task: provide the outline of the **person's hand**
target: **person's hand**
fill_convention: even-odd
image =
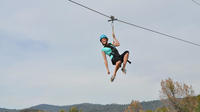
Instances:
[[[110,75],[110,71],[107,71],[107,74]]]

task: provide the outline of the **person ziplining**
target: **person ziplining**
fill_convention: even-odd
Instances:
[[[129,56],[129,51],[125,51],[121,56],[116,48],[117,47],[121,44],[119,42],[116,38],[114,32],[114,26],[112,26],[112,29],[113,43],[108,43],[108,38],[106,35],[102,35],[101,34],[100,41],[104,47],[102,49],[102,54],[104,58],[105,64],[107,71],[108,74],[110,74],[109,67],[108,69],[108,64],[106,56],[107,55],[111,58],[112,64],[115,65],[115,69],[112,78],[111,76],[111,81],[113,82],[116,76],[116,74],[118,70],[121,66],[122,62],[123,63],[122,72],[125,73],[126,73],[126,64],[127,62],[132,63],[128,60]],[[132,26],[143,30],[151,32],[157,34],[162,35],[162,37],[166,37],[170,39],[172,39],[186,43],[192,45],[199,47],[200,47],[200,44],[184,39],[168,34],[164,33],[148,28],[135,24],[118,19],[117,19],[113,16],[109,16],[105,14],[93,9],[79,3],[72,0],[67,0],[69,1],[84,8],[94,12],[98,14],[107,18],[110,18],[112,22],[116,20],[118,22]]]
[[[121,66],[121,64],[123,64],[122,69],[121,69],[124,74],[126,74],[126,66],[127,62],[131,64],[132,63],[128,60],[129,56],[129,52],[128,50],[121,54],[120,55],[116,47],[120,46],[120,44],[115,35],[114,30],[113,20],[111,20],[112,22],[112,32],[113,42],[111,43],[108,42],[108,37],[106,35],[102,34],[100,37],[100,41],[104,47],[102,49],[102,53],[105,65],[107,72],[108,76],[110,73],[110,69],[109,71],[108,63],[106,55],[108,55],[111,59],[112,64],[115,65],[114,73],[113,74],[111,78],[111,82],[113,82],[116,76],[118,70]]]

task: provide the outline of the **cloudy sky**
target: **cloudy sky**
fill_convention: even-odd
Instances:
[[[146,101],[159,99],[160,84],[161,80],[171,77],[176,81],[192,85],[197,95],[200,93],[199,83],[200,63],[200,47],[183,43],[176,40],[169,39],[163,36],[120,23],[115,23],[115,28],[116,35],[122,45],[118,48],[121,53],[128,49],[130,52],[130,59],[134,63],[127,66],[127,75],[123,75],[120,70],[114,83],[110,82],[110,76],[106,74],[106,71],[101,54],[101,50],[102,46],[99,41],[99,35],[104,34],[111,36],[111,26],[104,17],[75,5],[66,0],[1,0],[0,3],[0,94],[0,108],[15,108],[19,109],[28,107],[39,104],[67,105],[81,103],[90,103],[107,104],[114,103],[125,104],[129,103],[133,100]],[[76,1],[95,9],[110,15],[114,15],[120,19],[136,24],[198,43],[200,43],[200,7],[189,0],[99,0],[76,0]],[[111,71],[113,71],[113,67],[108,58]]]

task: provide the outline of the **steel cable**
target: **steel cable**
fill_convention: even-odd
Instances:
[[[129,25],[139,28],[145,30],[158,34],[168,37],[172,39],[173,39],[184,42],[190,44],[200,47],[200,44],[195,43],[190,41],[179,38],[168,34],[157,31],[147,28],[141,26],[131,23],[124,21],[123,21],[119,19],[114,18],[114,16],[109,16],[100,12],[90,8],[86,6],[71,0],[67,0],[69,1],[80,6],[92,11],[99,14],[103,16],[112,19],[108,21],[112,21],[113,23],[113,20],[116,21]],[[197,1],[191,0],[195,2]]]

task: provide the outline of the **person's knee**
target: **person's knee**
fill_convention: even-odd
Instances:
[[[117,61],[116,63],[117,65],[123,63],[121,61]]]
[[[129,51],[127,51],[129,50],[125,51],[125,56],[126,54],[129,55]]]

